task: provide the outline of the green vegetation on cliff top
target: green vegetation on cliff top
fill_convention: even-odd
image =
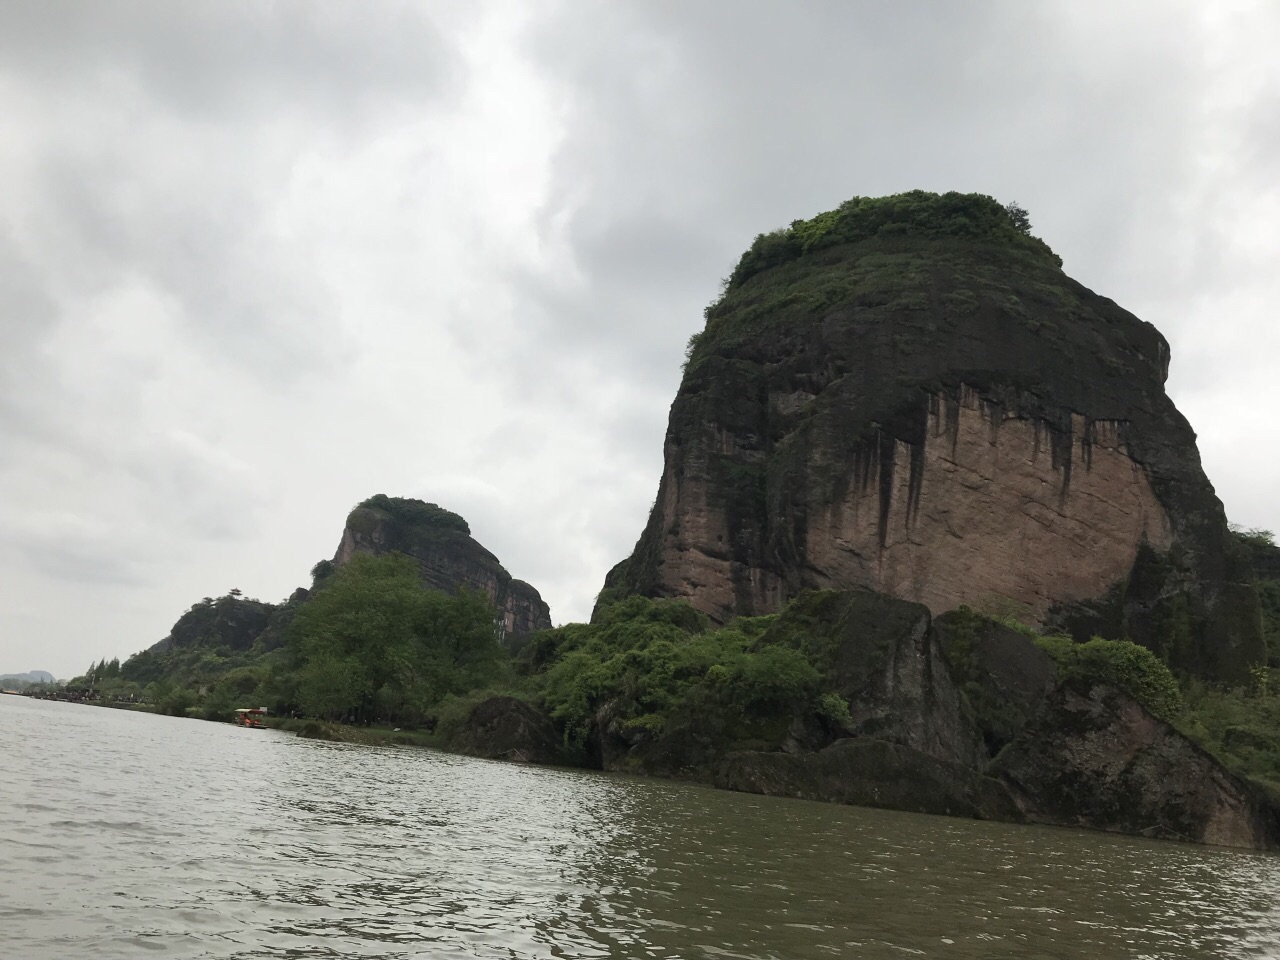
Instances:
[[[411,527],[425,527],[456,531],[470,536],[470,527],[463,517],[436,504],[412,498],[389,497],[383,494],[377,494],[359,503],[353,512],[363,509],[373,510]]]
[[[992,242],[1018,249],[1060,267],[1061,259],[1041,240],[1031,235],[1027,212],[1015,204],[1002,205],[989,195],[952,192],[939,194],[918,190],[885,197],[853,197],[836,208],[807,219],[794,220],[789,227],[758,235],[740,259],[725,285],[730,292],[764,271],[827,248],[864,241],[875,237],[958,238]]]
[[[1031,235],[1026,212],[1014,204],[1003,206],[985,194],[911,192],[883,198],[854,197],[836,209],[757,237],[726,280],[722,296],[706,308],[706,328],[689,339],[686,362],[694,368],[716,348],[731,347],[748,341],[766,327],[788,328],[852,302],[869,317],[929,310],[934,267],[951,264],[966,278],[966,285],[938,292],[948,313],[963,316],[988,304],[1024,318],[1028,324],[1044,323],[1027,309],[1038,301],[1063,309],[1074,309],[1062,286],[1061,260],[1043,241]]]

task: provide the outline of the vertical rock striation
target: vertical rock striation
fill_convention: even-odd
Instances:
[[[1264,653],[1247,561],[1228,534],[1222,507],[1200,465],[1194,433],[1163,390],[1171,356],[1157,329],[1067,277],[1045,244],[1023,232],[994,200],[976,195],[914,193],[880,200],[858,200],[755,241],[691,344],[684,379],[671,410],[660,489],[650,519],[632,555],[609,573],[601,600],[634,593],[684,598],[716,620],[774,611],[805,589],[866,587],[925,604],[936,614],[963,604],[1014,606],[1031,622],[1051,622],[1079,634],[1128,635],[1155,649],[1176,667],[1213,679],[1240,681]]]

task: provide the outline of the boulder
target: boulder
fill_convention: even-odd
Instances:
[[[530,703],[514,697],[496,696],[482,701],[474,707],[461,727],[450,734],[446,746],[451,751],[478,757],[528,763],[555,764],[564,762],[561,740],[551,719]]]
[[[938,759],[975,766],[985,762],[986,753],[932,629],[927,607],[870,591],[817,591],[799,596],[761,637],[760,644],[781,643],[797,647],[824,672],[824,685],[839,695],[849,707],[849,723],[838,735],[866,737],[902,744]]]
[[[1057,670],[1051,657],[1021,633],[991,619],[965,610],[947,612],[934,620],[934,630],[960,684],[980,730],[989,755],[993,756],[1018,734],[1040,708],[1057,683]]]
[[[1217,760],[1163,720],[1158,719],[1126,693],[1108,685],[1072,681],[1053,692],[1042,711],[996,759],[987,772],[1004,784],[1026,818],[1038,822],[1262,850],[1280,847],[1280,814],[1260,788],[1231,774]]]

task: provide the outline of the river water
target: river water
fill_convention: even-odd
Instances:
[[[1280,858],[1074,831],[983,823],[735,794],[676,783],[472,760],[413,748],[370,748],[302,740],[275,732],[0,695],[0,956],[6,960],[148,957],[697,958],[1191,958],[1280,957]]]

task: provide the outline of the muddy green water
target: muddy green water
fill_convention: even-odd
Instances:
[[[741,795],[666,782],[478,761],[409,748],[366,748],[307,741],[272,732],[0,695],[0,958],[232,957],[731,958],[1159,958],[1280,957],[1280,858],[1063,830],[990,824]]]

